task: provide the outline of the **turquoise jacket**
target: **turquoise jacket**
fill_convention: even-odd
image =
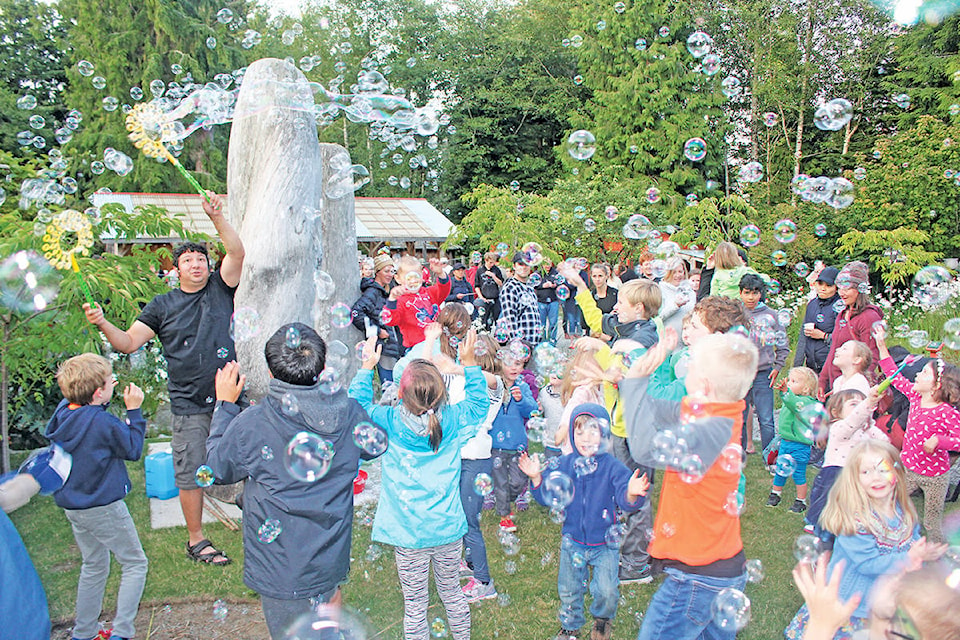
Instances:
[[[388,435],[389,447],[381,459],[382,488],[374,521],[372,540],[403,548],[429,548],[451,543],[466,534],[467,526],[459,491],[461,465],[460,448],[475,434],[485,418],[489,405],[485,379],[479,367],[465,367],[465,399],[459,403],[443,406],[437,410],[444,435],[435,453],[430,446],[426,428],[427,416],[414,416],[403,408],[402,401],[395,406],[384,406],[373,403],[373,370],[358,370],[348,392],[368,413],[372,421],[384,428]]]

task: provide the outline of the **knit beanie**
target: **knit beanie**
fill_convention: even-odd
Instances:
[[[391,258],[389,254],[378,254],[374,259],[374,273],[378,272],[382,269],[394,265],[393,259]]]
[[[844,288],[855,288],[862,284],[868,283],[868,268],[865,263],[858,261],[854,261],[846,264],[841,270],[836,279],[836,286]]]

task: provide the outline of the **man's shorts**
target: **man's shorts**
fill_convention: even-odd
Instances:
[[[196,482],[196,470],[206,462],[206,442],[209,432],[212,419],[212,413],[202,413],[190,415],[173,415],[172,426],[172,451],[175,475],[175,483],[178,488],[184,490],[196,489],[200,488]]]

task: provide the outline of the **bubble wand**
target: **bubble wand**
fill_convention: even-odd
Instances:
[[[895,377],[901,373],[907,365],[916,360],[908,356],[904,358],[904,360],[901,365],[897,368],[893,374],[881,382],[877,387],[878,394],[883,394],[891,384]]]
[[[85,298],[92,308],[96,307],[97,304],[84,278],[77,261],[75,255],[71,253],[70,257],[73,270],[81,288]]]
[[[209,204],[210,201],[204,189],[182,164],[167,148],[163,141],[169,124],[165,121],[159,108],[151,103],[142,103],[135,106],[126,116],[126,128],[128,132],[128,136],[137,148],[148,157],[157,158],[162,157],[172,164]]]

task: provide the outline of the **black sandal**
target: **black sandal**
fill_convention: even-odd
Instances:
[[[216,549],[208,539],[204,539],[191,547],[188,540],[186,544],[186,549],[187,557],[194,561],[219,566],[225,566],[233,562],[221,551]],[[200,552],[208,548],[212,548],[213,552],[204,554]],[[216,561],[221,558],[223,561]]]

